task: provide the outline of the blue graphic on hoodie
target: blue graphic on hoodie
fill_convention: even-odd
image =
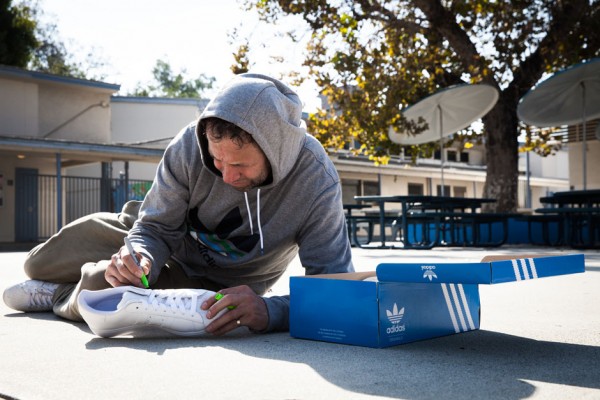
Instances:
[[[198,214],[198,209],[197,207],[189,211],[187,224],[188,226],[188,233],[202,246],[220,254],[235,260],[240,258],[249,253],[256,245],[260,239],[258,234],[253,234],[246,236],[228,237],[233,231],[239,228],[243,225],[243,220],[239,208],[237,207],[228,212],[217,226],[213,232],[208,229],[200,220]]]

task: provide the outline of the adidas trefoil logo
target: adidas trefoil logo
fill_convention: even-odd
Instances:
[[[437,280],[437,276],[434,271],[435,270],[435,266],[422,266],[421,269],[425,271],[423,275],[423,278],[429,279],[430,283],[435,277]]]
[[[404,315],[404,307],[400,310],[399,311],[396,303],[394,303],[393,309],[392,311],[386,310],[386,313],[389,320],[392,324],[398,324],[402,319]]]
[[[405,325],[399,325],[404,316],[405,310],[403,306],[399,311],[397,305],[395,302],[391,311],[386,309],[386,314],[388,319],[393,325],[385,330],[388,334],[401,332],[405,332]]]

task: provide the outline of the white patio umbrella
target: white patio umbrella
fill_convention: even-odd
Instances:
[[[600,117],[600,57],[589,61],[577,64],[560,71],[530,89],[528,93],[521,98],[517,110],[518,117],[524,122],[541,128],[583,123],[582,155],[583,169],[583,189],[587,189],[586,154],[586,121]]]
[[[472,123],[486,114],[493,108],[497,101],[499,96],[497,89],[492,86],[484,84],[465,84],[445,88],[409,107],[402,112],[405,118],[416,121],[421,117],[428,123],[428,129],[416,135],[409,135],[405,133],[399,133],[391,128],[388,133],[391,141],[403,145],[417,145],[439,140],[441,157],[441,181],[442,195],[444,195],[444,172],[445,156],[443,150],[443,138],[467,127]]]

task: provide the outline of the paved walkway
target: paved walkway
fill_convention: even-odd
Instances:
[[[384,349],[374,349],[295,339],[284,333],[261,335],[252,334],[243,328],[222,338],[196,339],[103,339],[92,335],[84,324],[66,322],[49,313],[25,314],[12,311],[0,302],[0,399],[216,399],[363,399],[386,398],[417,399],[517,399],[528,398],[551,399],[600,399],[600,251],[586,251],[586,273],[538,280],[481,287],[482,318],[481,330]],[[378,250],[354,250],[356,270],[371,270],[380,262],[478,261],[486,254],[575,253],[570,250],[553,250],[506,246],[492,250],[453,248],[424,251]],[[26,253],[0,253],[0,290],[25,279],[21,266]],[[286,293],[288,279],[283,279],[274,289],[275,293]],[[301,267],[295,263],[289,274],[302,275]]]

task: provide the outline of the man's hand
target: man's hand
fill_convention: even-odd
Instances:
[[[260,331],[264,330],[268,327],[269,319],[267,308],[265,303],[261,297],[254,293],[251,288],[245,285],[224,289],[218,292],[224,296],[218,301],[213,297],[203,303],[201,307],[204,310],[208,310],[207,316],[210,320],[222,310],[228,307],[235,307],[210,323],[206,328],[207,332],[217,335],[222,335],[241,326],[246,326],[253,330]]]
[[[141,288],[145,288],[141,282],[142,272],[147,275],[150,270],[151,264],[150,260],[138,254],[142,270],[137,266],[133,258],[134,256],[130,254],[125,246],[122,246],[118,253],[112,255],[110,264],[108,266],[105,272],[105,279],[113,287],[128,285],[133,285]]]

